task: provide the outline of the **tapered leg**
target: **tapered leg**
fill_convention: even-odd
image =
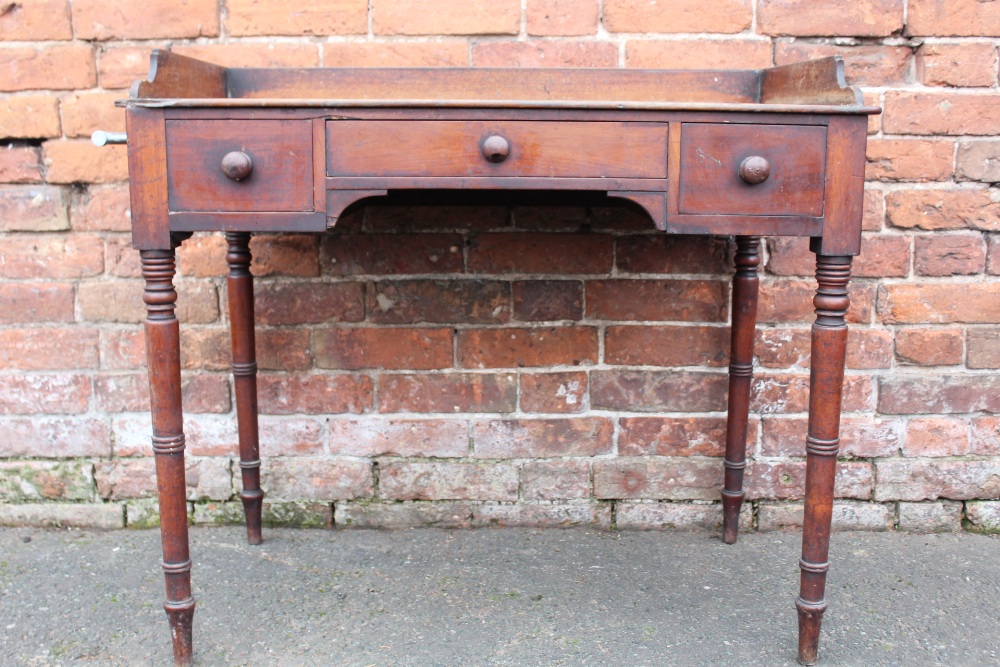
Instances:
[[[829,568],[828,557],[837,455],[839,447],[839,429],[847,331],[845,317],[849,304],[848,289],[852,258],[848,256],[817,256],[817,292],[814,300],[816,320],[812,328],[811,347],[811,363],[805,507],[802,550],[800,594],[796,602],[799,620],[799,640],[798,659],[801,664],[812,665],[817,661],[820,629],[823,614],[827,606],[824,598],[826,577]]]
[[[743,488],[750,395],[753,365],[753,346],[755,334],[759,281],[757,271],[760,261],[760,236],[736,236],[737,249],[735,257],[736,271],[733,281],[731,347],[729,374],[728,412],[724,487],[722,491],[723,511],[723,541],[728,544],[736,543],[740,509],[745,495]]]
[[[239,437],[240,464],[242,479],[241,499],[245,510],[248,543],[254,545],[262,543],[261,523],[262,507],[264,494],[260,487],[260,471],[257,392],[255,348],[253,278],[250,272],[251,256],[249,248],[250,233],[230,232],[226,234],[228,244],[227,260],[229,267],[227,281],[232,344],[233,368]]]
[[[184,453],[185,446],[181,397],[179,328],[175,313],[176,292],[173,285],[175,270],[175,254],[173,250],[141,250],[141,268],[145,283],[144,300],[147,312],[145,327],[150,386],[153,435],[152,444],[155,457],[166,593],[165,609],[171,626],[175,665],[186,666],[192,664],[192,624],[195,602],[192,596],[190,578],[191,562],[189,553]]]

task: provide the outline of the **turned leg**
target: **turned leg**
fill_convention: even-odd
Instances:
[[[181,391],[179,329],[175,313],[176,292],[173,285],[175,270],[175,255],[173,250],[141,250],[141,268],[145,283],[144,300],[147,312],[145,330],[150,387],[153,435],[152,442],[155,459],[166,592],[165,608],[171,628],[175,665],[186,666],[192,664],[192,624],[195,602],[191,594],[189,545],[184,456],[185,442],[183,431]]]
[[[736,543],[740,510],[745,494],[743,488],[750,395],[753,366],[753,348],[755,333],[759,283],[757,268],[760,262],[760,236],[736,236],[737,249],[735,257],[736,271],[733,281],[731,347],[729,375],[728,411],[724,487],[722,491],[723,511],[723,541],[728,544]]]
[[[812,665],[817,661],[820,628],[823,614],[827,606],[824,597],[828,560],[837,454],[839,447],[839,428],[847,331],[845,316],[849,305],[848,288],[852,258],[848,256],[818,256],[816,273],[818,288],[814,301],[816,316],[811,338],[811,362],[805,503],[802,550],[800,594],[796,602],[799,620],[799,640],[798,659],[801,664]]]
[[[248,544],[254,545],[262,543],[261,522],[262,506],[264,494],[260,487],[260,471],[257,392],[255,348],[253,278],[250,272],[251,256],[249,248],[250,233],[228,232],[226,236],[228,247],[227,259],[229,270],[227,281],[232,345],[233,369],[239,438],[239,446],[242,490],[240,495],[245,511]]]

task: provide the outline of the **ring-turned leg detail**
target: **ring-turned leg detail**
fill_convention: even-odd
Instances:
[[[259,431],[258,425],[257,368],[255,357],[255,338],[253,278],[250,269],[252,259],[249,247],[250,233],[229,232],[225,234],[228,244],[227,261],[229,268],[227,283],[231,329],[234,385],[238,425],[240,462],[242,487],[240,495],[245,511],[248,544],[256,545],[262,543],[262,507],[264,494],[260,487]]]
[[[141,250],[141,267],[145,285],[143,297],[147,312],[145,329],[150,388],[153,435],[152,440],[157,480],[166,595],[164,606],[171,628],[175,665],[188,667],[192,662],[192,624],[195,602],[192,596],[190,579],[191,563],[189,551],[184,452],[185,447],[181,398],[179,327],[175,314],[176,293],[173,283],[175,272],[175,254],[173,250]]]
[[[817,292],[814,300],[816,320],[812,328],[808,437],[806,445],[807,459],[800,593],[796,602],[799,620],[799,636],[798,659],[801,664],[812,665],[817,661],[820,629],[823,615],[826,609],[825,592],[837,457],[847,331],[845,316],[849,306],[848,287],[850,279],[852,256],[817,256]]]
[[[750,395],[753,371],[753,347],[755,335],[759,281],[757,270],[760,263],[760,236],[736,236],[737,248],[735,258],[736,272],[733,280],[731,346],[729,373],[729,385],[724,487],[722,491],[723,511],[723,542],[733,544],[737,539],[740,509],[745,495],[743,488]]]

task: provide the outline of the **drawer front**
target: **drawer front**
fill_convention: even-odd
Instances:
[[[481,177],[645,178],[665,179],[667,172],[667,142],[668,128],[667,124],[605,122],[378,121],[343,121],[327,122],[327,174],[336,177]]]
[[[683,123],[681,134],[681,165],[679,181],[679,212],[689,214],[774,215],[821,216],[823,212],[826,152],[826,128],[822,126],[768,125],[740,125]],[[747,158],[756,157],[765,159],[771,171],[763,182],[752,184],[741,176],[741,166]]]
[[[311,123],[307,120],[167,120],[166,125],[166,141],[169,193],[169,207],[171,211],[224,212],[299,212],[313,210],[313,171]],[[248,175],[237,180],[227,176],[222,170],[223,158],[232,153],[242,153],[249,157],[250,170]]]

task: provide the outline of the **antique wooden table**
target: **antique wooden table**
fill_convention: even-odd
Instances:
[[[249,543],[261,543],[261,528],[253,290],[248,242],[253,232],[325,232],[352,203],[398,191],[434,190],[444,204],[460,190],[527,191],[627,200],[641,207],[664,234],[736,235],[736,247],[723,508],[723,540],[735,543],[741,500],[756,313],[760,236],[806,236],[816,257],[816,320],[813,324],[804,524],[799,598],[799,661],[815,663],[823,611],[842,392],[850,270],[860,243],[867,118],[880,110],[864,106],[857,91],[844,85],[842,60],[833,58],[762,70],[710,71],[434,69],[273,69],[225,68],[161,51],[153,54],[149,80],[136,83],[125,105],[134,246],[140,250],[147,318],[145,324],[168,615],[177,665],[191,664],[194,599],[191,595],[182,419],[179,330],[175,312],[175,248],[194,231],[221,230],[228,236],[228,284],[241,472]]]

